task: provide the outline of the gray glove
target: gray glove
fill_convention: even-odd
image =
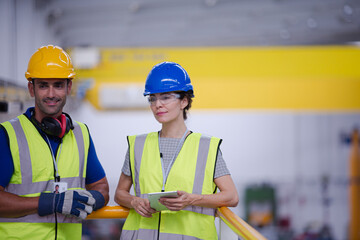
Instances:
[[[38,210],[39,216],[45,216],[57,212],[67,215],[75,216],[81,219],[86,219],[87,215],[91,213],[95,204],[95,200],[91,193],[85,190],[69,190],[59,194],[53,193],[41,193],[39,200]]]

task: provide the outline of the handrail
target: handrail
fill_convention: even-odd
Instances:
[[[238,236],[243,238],[247,240],[267,240],[262,235],[243,220],[235,214],[227,207],[221,207],[217,209],[217,216],[227,224]],[[129,213],[129,209],[121,206],[106,206],[90,214],[86,219],[119,219],[126,218]]]
[[[221,207],[217,209],[217,216],[221,218],[237,235],[247,240],[266,240],[266,238],[264,237],[257,231],[238,216],[232,212],[229,208],[225,207]]]
[[[121,206],[106,206],[93,212],[89,215],[88,215],[86,219],[118,219],[127,218],[127,217],[129,213],[129,209]]]
[[[360,215],[359,211],[360,209],[360,169],[360,160],[359,137],[359,133],[356,128],[352,133],[351,149],[349,165],[349,174],[350,178],[349,189],[350,194],[349,201],[349,211],[350,215],[349,232],[349,240],[359,239]]]

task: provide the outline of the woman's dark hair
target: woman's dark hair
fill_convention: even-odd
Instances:
[[[188,104],[183,110],[183,117],[185,121],[187,118],[187,110],[188,112],[191,107],[193,94],[193,91],[189,90],[191,91],[183,92],[185,91],[178,92],[176,92],[180,94],[180,98],[181,100],[185,98],[188,100]]]

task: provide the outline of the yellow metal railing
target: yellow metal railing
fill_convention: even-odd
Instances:
[[[88,219],[118,219],[127,218],[127,217],[129,213],[129,209],[124,207],[118,206],[106,206],[104,207],[91,213],[87,218]]]
[[[227,207],[222,207],[217,209],[217,216],[223,221],[240,237],[246,240],[267,240],[261,234],[243,220],[235,214]],[[129,209],[124,207],[118,206],[106,206],[90,214],[86,219],[113,219],[126,218],[129,213]]]
[[[349,166],[349,177],[350,175],[349,191],[350,195],[349,200],[350,204],[349,205],[350,220],[349,227],[349,240],[358,240],[360,237],[360,230],[359,232],[360,226],[360,159],[359,138],[359,134],[358,130],[354,130],[352,134],[352,142]]]
[[[240,237],[247,240],[267,240],[261,234],[243,220],[231,211],[229,208],[225,207],[219,207],[217,211],[217,216],[223,221]]]

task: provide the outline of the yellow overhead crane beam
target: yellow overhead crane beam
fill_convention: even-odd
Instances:
[[[297,46],[293,47],[184,47],[162,48],[99,48],[100,60],[96,67],[91,69],[77,69],[79,80],[92,78],[94,81],[92,86],[86,94],[86,98],[97,108],[103,109],[100,103],[99,92],[104,87],[116,88],[134,84],[143,89],[147,74],[155,64],[164,61],[174,61],[183,66],[188,72],[194,86],[195,96],[193,108],[204,109],[296,110],[315,111],[360,111],[360,66],[360,48],[355,46]]]

